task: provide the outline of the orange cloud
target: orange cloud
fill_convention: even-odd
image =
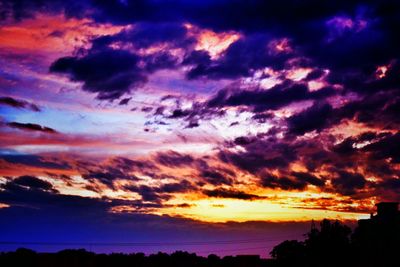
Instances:
[[[228,48],[231,44],[240,39],[240,34],[233,32],[227,32],[217,33],[213,31],[204,29],[200,29],[193,25],[189,24],[185,24],[185,26],[188,30],[190,35],[196,37],[197,41],[195,48],[195,50],[204,50],[208,52],[212,58],[216,58]]]
[[[9,51],[34,53],[53,54],[69,54],[77,47],[81,47],[86,45],[90,37],[118,33],[124,27],[118,26],[113,26],[109,24],[97,24],[88,19],[65,18],[63,15],[46,15],[40,14],[34,18],[24,20],[15,24],[2,26],[0,29],[0,49]]]

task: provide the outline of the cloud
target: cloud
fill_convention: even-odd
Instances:
[[[287,119],[289,129],[289,133],[298,135],[302,135],[308,132],[315,130],[318,132],[324,129],[328,123],[328,118],[332,116],[333,108],[329,104],[325,103],[316,103],[311,107],[304,111],[294,115]]]
[[[398,131],[396,134],[388,135],[376,142],[369,144],[362,149],[364,150],[371,153],[371,157],[374,159],[385,159],[390,160],[391,163],[400,163],[400,134]]]
[[[146,185],[142,185],[138,186],[130,185],[132,186],[126,186],[125,189],[135,192],[141,195],[143,201],[157,203],[161,203],[162,200],[167,200],[172,197],[169,196],[171,195],[164,194],[160,194],[155,191],[154,188],[150,187]]]
[[[192,191],[196,191],[196,187],[186,180],[181,180],[183,181],[172,183],[165,183],[157,187],[153,187],[145,185],[130,185],[123,187],[131,192],[135,192],[141,195],[143,201],[158,203],[162,204],[162,201],[168,200],[172,198],[174,194],[181,193],[186,193]]]
[[[69,163],[63,160],[50,157],[46,157],[38,155],[26,154],[17,154],[5,153],[1,153],[0,155],[0,159],[13,164],[18,164],[48,169],[58,169],[67,170],[72,168],[73,167],[69,165]]]
[[[92,47],[86,50],[84,56],[66,57],[60,58],[50,65],[50,71],[56,73],[67,73],[72,81],[83,82],[82,90],[97,94],[97,98],[101,100],[113,100],[121,98],[123,95],[128,94],[133,90],[142,86],[147,82],[149,74],[161,69],[169,69],[174,68],[178,65],[179,57],[168,51],[169,49],[178,48],[184,49],[190,47],[195,41],[191,38],[187,37],[187,30],[182,24],[170,23],[141,23],[113,35],[107,35],[92,39]],[[149,52],[131,52],[135,49],[128,49],[131,45],[137,50],[153,49],[155,51]],[[126,102],[120,101],[122,105]],[[168,49],[162,46],[167,45]]]
[[[332,180],[331,182],[334,188],[340,193],[344,195],[351,195],[356,194],[357,190],[362,189],[366,186],[366,181],[362,174],[356,173],[352,173],[344,171],[340,171],[337,178],[333,179]]]
[[[29,131],[36,131],[41,132],[54,134],[58,132],[57,131],[51,128],[47,127],[32,123],[22,123],[14,122],[10,122],[6,125],[12,128]]]
[[[27,176],[21,176],[13,180],[12,183],[16,185],[29,187],[30,188],[42,190],[49,190],[53,189],[53,188],[52,184],[46,181],[41,180],[33,176],[29,176],[25,175]]]
[[[256,174],[265,169],[274,169],[287,168],[289,164],[297,159],[297,154],[295,148],[294,150],[295,145],[288,144],[278,139],[272,137],[262,138],[263,137],[250,136],[248,139],[244,138],[236,139],[236,144],[241,146],[246,150],[237,152],[232,152],[225,150],[221,150],[218,155],[220,160],[223,162],[229,163],[245,171]],[[226,145],[231,146],[231,143]]]
[[[221,173],[220,171],[214,170],[212,168],[209,168],[202,170],[200,174],[199,174],[201,178],[202,178],[208,183],[209,183],[213,185],[223,185],[223,184],[227,185],[231,185],[232,183],[232,179],[225,174]]]
[[[286,177],[278,177],[272,174],[265,173],[261,178],[261,184],[263,187],[275,189],[275,188],[279,189],[288,190],[303,190],[307,187],[307,183],[306,181],[294,179]]]
[[[4,105],[16,108],[23,109],[28,109],[32,111],[37,112],[41,111],[41,109],[36,105],[28,102],[24,100],[17,99],[10,97],[0,97],[0,105]]]
[[[138,87],[146,82],[146,77],[137,65],[138,61],[138,57],[134,54],[127,51],[119,50],[113,50],[110,49],[97,52],[91,52],[85,56],[81,57],[68,57],[60,58],[51,65],[50,72],[65,73],[70,75],[71,80],[83,82],[83,90],[97,94],[97,98],[103,100],[112,100],[117,99],[131,91],[132,87]]]
[[[173,70],[190,85],[189,93],[197,96],[185,97],[176,92],[181,86],[174,80],[168,80],[168,94],[177,97],[172,105],[168,105],[167,97],[153,110],[143,108],[146,115],[174,121],[169,124],[168,131],[172,131],[176,122],[182,121],[187,132],[204,130],[201,123],[207,120],[220,131],[221,120],[232,118],[239,123],[229,133],[229,140],[219,143],[216,152],[200,159],[191,154],[171,151],[158,152],[145,159],[115,158],[98,166],[79,166],[79,173],[91,183],[102,183],[112,189],[119,189],[117,181],[125,179],[136,182],[137,177],[151,177],[157,182],[170,177],[174,182],[165,184],[129,187],[131,191],[139,193],[145,201],[158,205],[176,194],[193,191],[203,191],[202,185],[217,189],[204,191],[215,196],[241,198],[252,197],[233,188],[239,181],[239,177],[248,177],[260,187],[284,190],[313,190],[336,194],[344,198],[367,198],[374,194],[379,198],[396,193],[400,158],[399,153],[400,99],[399,24],[400,4],[392,2],[362,1],[304,1],[284,0],[273,3],[255,0],[250,4],[246,1],[83,1],[79,2],[46,1],[19,1],[17,6],[11,1],[4,1],[2,17],[7,24],[11,17],[19,20],[47,13],[57,14],[63,12],[69,17],[87,18],[93,24],[123,25],[123,31],[99,37],[94,36],[71,56],[59,58],[50,67],[51,72],[66,75],[73,81],[82,83],[82,89],[105,101],[118,100],[119,106],[128,105],[131,93],[140,88],[159,70]],[[212,31],[215,35],[233,33],[238,36],[216,55],[197,45],[201,31]],[[23,142],[14,141],[17,137],[3,137],[3,143],[17,145],[60,144],[72,146],[94,145],[90,137],[72,141],[59,134],[44,142],[25,137]],[[66,166],[61,163],[48,162],[40,156],[14,156],[0,155],[5,162],[39,166]],[[0,104],[37,111],[38,107],[23,100],[1,97]],[[25,130],[50,133],[55,130],[40,125],[11,122],[7,126]],[[181,168],[190,173],[179,179],[164,169]],[[303,69],[308,70],[299,78],[289,78],[290,74]],[[199,183],[182,184],[180,180],[189,177]],[[218,80],[221,86],[209,89],[210,80]],[[205,90],[197,90],[197,82],[207,85]],[[274,85],[270,87],[262,85],[272,80]],[[113,142],[94,143],[100,147]],[[370,177],[376,178],[377,182],[370,182]],[[378,185],[383,185],[382,191],[377,190]]]
[[[89,171],[85,173],[82,174],[82,178],[86,179],[90,181],[98,181],[108,186],[112,189],[114,189],[114,185],[113,182],[118,179],[123,179],[134,180],[132,181],[138,180],[138,178],[134,176],[121,171],[121,170],[110,167],[105,167],[104,170],[94,171]]]
[[[153,47],[162,44],[168,44],[177,48],[185,48],[193,44],[195,40],[187,36],[187,28],[182,23],[154,22],[156,23],[145,22],[135,24],[135,27],[128,28],[114,35],[110,35],[99,37],[93,40],[94,49],[102,49],[115,43],[120,42],[132,44],[136,49]]]
[[[121,170],[125,172],[136,171],[140,170],[143,171],[147,171],[151,170],[156,171],[160,170],[158,168],[153,162],[144,160],[131,159],[123,157],[115,157],[111,159],[111,165],[121,169]]]
[[[300,180],[316,186],[322,187],[325,185],[325,181],[324,181],[316,176],[308,172],[292,172],[291,175],[295,177],[298,180]]]
[[[203,77],[210,79],[235,78],[251,76],[255,70],[266,67],[270,67],[274,69],[283,69],[286,61],[293,56],[289,53],[272,53],[267,47],[272,38],[271,36],[263,34],[251,34],[240,39],[230,45],[220,58],[212,61],[206,54],[196,53],[191,53],[186,59],[185,63],[193,67],[188,71],[187,76],[190,79],[202,78]]]
[[[193,157],[192,156],[187,154],[183,154],[183,155],[177,152],[173,151],[165,151],[167,152],[161,152],[159,153],[155,156],[155,160],[159,163],[166,166],[177,168],[177,167],[186,166],[191,164],[195,161]]]
[[[182,181],[175,183],[168,183],[164,184],[157,189],[158,192],[171,193],[184,193],[193,190],[195,190],[195,186],[194,186],[189,182],[186,180],[182,180]]]
[[[209,197],[222,198],[227,198],[245,200],[249,200],[266,199],[267,197],[260,196],[252,194],[249,194],[242,191],[224,189],[222,188],[216,188],[218,189],[210,190],[204,190],[203,193],[204,194]]]
[[[125,99],[121,99],[121,102],[120,100],[119,105],[127,105],[131,99],[132,98],[123,98]]]
[[[267,90],[234,90],[231,92],[225,90],[218,92],[216,96],[210,99],[207,103],[209,107],[242,106],[248,106],[252,108],[254,112],[262,112],[270,110],[276,110],[295,102],[309,100],[316,100],[323,99],[336,93],[335,90],[331,88],[324,88],[312,93],[305,84],[294,84],[290,82],[284,82]]]
[[[106,214],[112,207],[122,205],[130,205],[137,208],[147,207],[153,205],[148,205],[139,201],[132,201],[104,198],[93,198],[74,195],[68,195],[60,194],[51,184],[32,176],[22,176],[12,180],[10,180],[0,186],[0,201],[3,203],[7,203],[12,206],[25,206],[30,208],[47,210],[50,212],[54,209],[60,209],[75,216],[79,216],[79,214],[92,213]]]

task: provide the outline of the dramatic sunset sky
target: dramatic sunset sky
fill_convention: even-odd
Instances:
[[[89,249],[100,251],[170,251],[181,249],[206,254],[260,254],[266,257],[269,248],[282,240],[299,238],[309,229],[310,221],[325,218],[346,220],[351,224],[358,219],[368,217],[378,201],[400,201],[400,1],[316,0],[244,1],[238,0],[80,0],[0,0],[0,242],[53,242],[58,244],[30,245],[37,250],[56,250],[68,247],[89,247],[87,243],[105,243]],[[1,250],[15,249],[19,244],[1,244]],[[120,242],[139,243],[121,247]]]

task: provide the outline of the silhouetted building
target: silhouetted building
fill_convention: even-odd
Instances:
[[[381,202],[376,205],[377,209],[376,215],[372,214],[371,215],[370,219],[358,220],[358,226],[354,231],[352,237],[353,241],[353,245],[357,252],[360,260],[367,266],[383,266],[387,267],[396,265],[399,259],[398,254],[398,249],[400,242],[400,218],[399,203],[395,202]]]
[[[395,219],[400,216],[399,207],[399,203],[395,202],[381,202],[376,205],[377,209],[377,215],[375,216],[377,219],[390,220]]]
[[[377,204],[376,205],[377,211],[376,216],[372,213],[369,219],[362,219],[358,221],[358,225],[361,227],[366,227],[367,225],[374,224],[389,223],[393,223],[399,220],[400,220],[399,202],[381,202]]]

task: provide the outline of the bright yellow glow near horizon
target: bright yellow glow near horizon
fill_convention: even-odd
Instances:
[[[337,196],[328,193],[318,192],[311,188],[307,191],[299,192],[291,192],[253,188],[250,193],[260,196],[269,196],[265,199],[247,200],[208,197],[197,193],[180,194],[176,195],[174,199],[163,203],[163,207],[145,210],[141,211],[151,214],[175,216],[188,218],[212,223],[232,221],[238,222],[253,221],[274,221],[279,222],[321,220],[323,219],[356,220],[369,217],[369,214],[361,213],[340,211],[340,204],[331,203],[331,209],[318,209],[315,203],[319,200],[330,199],[335,199],[339,200]],[[137,200],[141,198],[139,194],[131,192],[103,190],[101,194],[93,194],[89,195],[87,190],[80,188],[72,188],[58,185],[58,188],[62,194],[75,195],[79,195],[85,197],[107,197],[111,199]],[[109,212],[135,212],[137,208],[128,206],[121,207],[116,207]],[[189,204],[183,206],[182,203]]]
[[[317,209],[298,208],[294,202],[293,206],[290,205],[274,203],[266,200],[258,200],[250,201],[230,199],[201,199],[188,203],[194,205],[188,208],[171,208],[161,209],[158,213],[172,216],[177,215],[193,219],[209,222],[219,222],[234,221],[238,222],[251,221],[303,221],[329,219],[348,220],[356,220],[364,218],[368,218],[368,214]]]

